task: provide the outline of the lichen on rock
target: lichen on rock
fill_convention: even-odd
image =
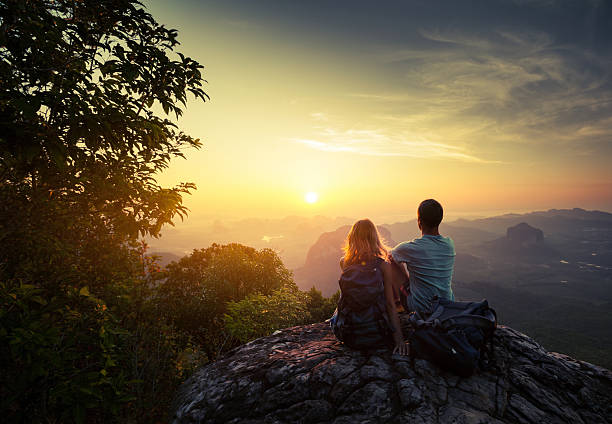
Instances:
[[[203,367],[182,385],[175,401],[173,423],[180,423],[410,423],[612,423],[612,374],[609,370],[556,353],[549,353],[531,338],[508,327],[498,326],[494,339],[494,355],[490,368],[469,378],[461,378],[439,369],[427,361],[416,359],[413,368],[409,358],[393,354],[384,349],[367,352],[353,351],[337,341],[325,323],[289,328],[238,347],[220,359]]]

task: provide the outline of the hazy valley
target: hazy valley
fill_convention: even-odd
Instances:
[[[453,284],[457,299],[474,299],[487,298],[497,310],[501,321],[535,337],[548,348],[570,354],[582,359],[612,367],[612,248],[612,213],[574,209],[503,215],[475,220],[461,219],[441,224],[441,233],[454,239],[457,253]],[[312,218],[288,217],[283,219],[248,219],[230,222],[216,221],[189,231],[170,229],[164,232],[163,238],[151,241],[151,251],[161,255],[163,263],[178,259],[192,249],[206,247],[213,243],[237,242],[259,248],[271,248],[277,251],[289,269],[293,270],[296,283],[304,291],[314,286],[330,297],[337,289],[341,246],[353,220],[349,218]],[[419,236],[416,220],[379,225],[382,234],[389,246]],[[512,236],[507,230],[516,227]]]

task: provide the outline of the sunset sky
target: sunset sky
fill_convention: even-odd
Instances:
[[[609,1],[302,1],[298,0],[256,1],[150,1],[144,2],[158,21],[178,30],[181,51],[203,63],[210,103],[190,102],[178,126],[204,142],[203,150],[186,152],[188,160],[176,160],[159,180],[164,186],[183,181],[195,182],[199,189],[184,201],[191,211],[189,221],[217,217],[281,217],[287,215],[367,216],[391,221],[413,216],[419,201],[432,196],[442,202],[449,216],[498,214],[505,212],[579,207],[612,211],[612,10]],[[308,191],[319,195],[313,203],[304,199]]]

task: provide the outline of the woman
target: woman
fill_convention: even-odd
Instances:
[[[365,265],[375,260],[382,271],[386,311],[392,328],[392,334],[394,345],[393,353],[398,353],[404,355],[409,354],[409,345],[404,343],[395,301],[395,292],[393,284],[394,278],[392,265],[387,261],[388,249],[383,243],[376,227],[370,219],[364,219],[356,222],[352,227],[348,235],[343,249],[345,253],[340,263],[340,265],[343,271],[350,266],[358,264]]]

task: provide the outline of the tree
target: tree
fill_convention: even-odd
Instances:
[[[202,100],[208,98],[202,88],[201,64],[173,50],[178,46],[177,31],[161,25],[135,0],[87,0],[27,1],[10,0],[0,3],[0,76],[2,83],[0,94],[0,162],[2,243],[23,239],[29,229],[38,232],[59,219],[72,223],[76,217],[87,218],[85,230],[75,223],[73,228],[78,234],[97,235],[96,230],[103,227],[105,234],[134,237],[147,234],[157,235],[163,225],[186,212],[181,195],[196,187],[188,182],[172,188],[162,188],[155,181],[154,174],[167,167],[172,157],[184,157],[184,148],[200,148],[200,141],[180,132],[167,114],[180,117],[189,93]],[[34,228],[25,228],[17,223],[25,218]]]
[[[227,342],[228,335],[224,330],[224,317],[228,302],[237,302],[250,295],[266,296],[281,288],[295,286],[291,273],[284,265],[276,253],[270,249],[259,250],[236,243],[225,245],[214,244],[207,249],[196,249],[190,255],[168,265],[164,281],[159,288],[158,293],[161,313],[171,321],[180,329],[190,335],[205,350],[209,360],[213,360],[222,349],[230,347]]]
[[[189,96],[206,101],[200,64],[178,52],[177,31],[158,24],[137,0],[0,0],[0,408],[7,421],[56,422],[108,422],[140,415],[147,422],[163,419],[164,401],[168,403],[176,374],[175,361],[182,348],[173,342],[182,336],[160,320],[146,299],[152,298],[137,243],[138,235],[158,235],[163,225],[186,213],[181,197],[196,187],[189,182],[167,189],[157,183],[154,176],[169,165],[171,158],[184,157],[184,149],[201,147],[200,141],[181,132],[173,120],[179,118]],[[122,407],[141,393],[150,370],[159,370],[155,385],[171,387],[136,412]],[[143,353],[155,349],[160,359],[154,362],[150,354],[144,362]]]

